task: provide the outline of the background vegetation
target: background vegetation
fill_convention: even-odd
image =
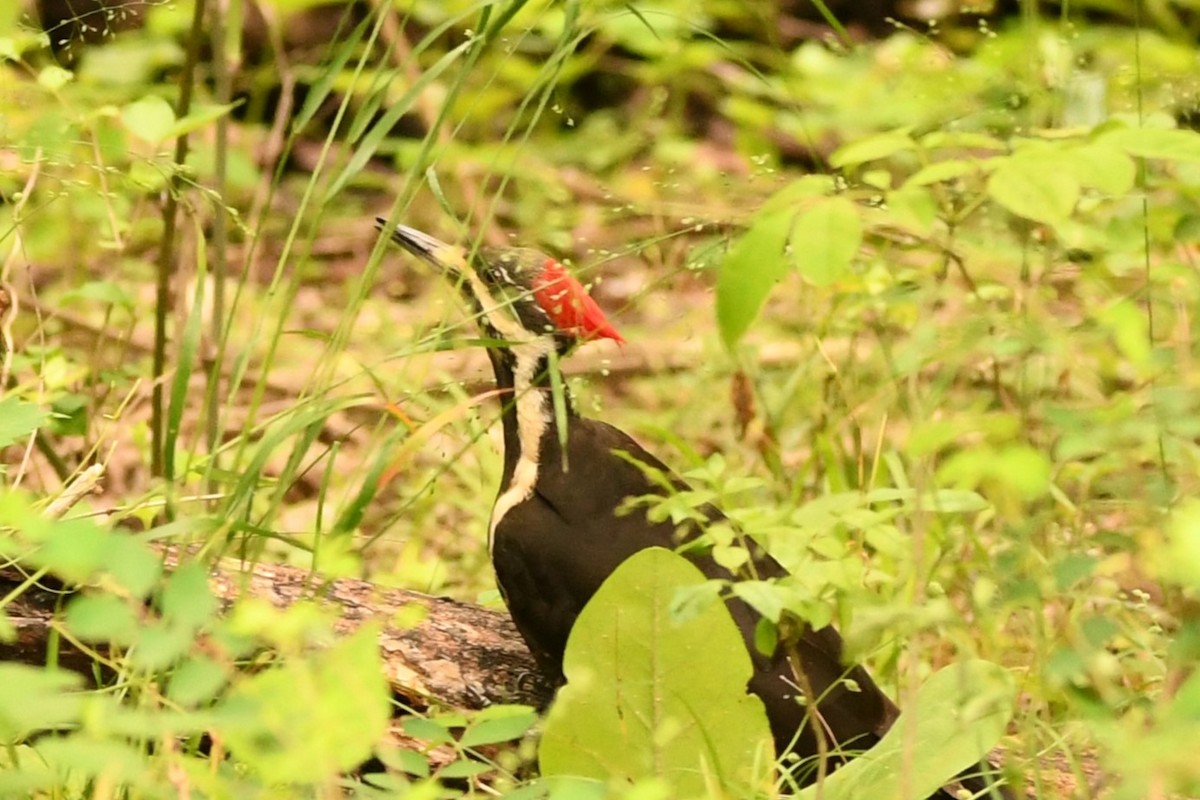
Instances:
[[[1200,91],[1194,3],[1074,4],[977,15],[948,3],[936,21],[840,23],[836,9],[689,0],[647,3],[411,2],[340,5],[278,0],[249,5],[196,1],[76,9],[44,33],[17,3],[0,8],[0,448],[0,549],[29,573],[21,593],[48,578],[85,589],[64,603],[57,635],[95,651],[100,690],[55,671],[0,664],[0,792],[48,797],[446,795],[550,790],[528,781],[529,742],[474,756],[473,748],[521,736],[534,720],[523,708],[405,720],[427,752],[387,741],[388,699],[371,630],[335,644],[327,612],[245,601],[219,617],[199,563],[222,554],[497,604],[483,535],[499,468],[494,404],[474,399],[488,374],[454,292],[377,242],[376,214],[442,235],[535,245],[572,261],[630,344],[587,346],[569,378],[582,409],[620,424],[685,474],[696,488],[654,511],[681,514],[712,498],[769,544],[798,580],[759,602],[839,625],[854,651],[902,704],[939,665],[980,657],[1006,667],[1020,698],[1005,741],[1011,766],[1036,780],[1049,764],[1060,778],[1037,783],[1040,796],[1160,797],[1200,794],[1200,678],[1194,675],[1200,571],[1200,373],[1193,330],[1200,287],[1200,139],[1194,131]],[[71,478],[99,465],[99,488],[60,520],[51,509]],[[197,563],[166,573],[153,543],[197,545]],[[373,754],[388,771],[369,788],[341,775]],[[650,780],[631,792],[669,797],[670,788]]]

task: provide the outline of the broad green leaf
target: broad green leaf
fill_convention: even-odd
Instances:
[[[813,284],[826,286],[840,279],[848,270],[862,242],[862,222],[857,206],[847,198],[835,197],[821,201],[798,216],[793,223],[790,240],[792,258],[800,273]]]
[[[124,533],[106,531],[108,538],[108,551],[102,566],[106,572],[132,595],[139,598],[145,598],[157,586],[162,573],[161,557],[140,541]]]
[[[966,131],[955,131],[935,130],[921,137],[919,141],[922,148],[930,150],[956,148],[974,150],[984,150],[1005,151],[1008,146],[1005,141],[989,135]]]
[[[972,160],[953,159],[933,163],[919,170],[906,180],[904,187],[924,186],[935,183],[953,180],[963,176],[976,173],[981,169],[980,162]]]
[[[1014,687],[1009,673],[998,665],[982,660],[970,660],[941,669],[922,685],[915,699],[879,743],[828,777],[819,790],[813,785],[797,795],[798,800],[859,800],[866,798],[928,797],[957,774],[977,763],[1001,738],[1014,709]],[[908,735],[913,735],[913,742],[905,742]]]
[[[1027,155],[1019,153],[1009,158],[1000,159],[987,184],[988,194],[999,204],[1015,215],[1050,225],[1061,223],[1070,215],[1080,194],[1079,182],[1072,173],[1057,166],[1053,159],[1042,153]]]
[[[1136,166],[1132,158],[1110,143],[1091,143],[1063,149],[1062,167],[1071,171],[1081,185],[1094,188],[1108,195],[1123,196],[1133,189],[1136,176]]]
[[[1042,497],[1050,487],[1052,468],[1049,460],[1043,452],[1023,443],[1015,443],[999,447],[984,446],[958,452],[947,459],[937,471],[939,481],[955,484],[962,487],[976,486],[986,481],[1001,485],[1015,492],[1027,501]]]
[[[908,128],[896,131],[890,131],[847,144],[834,152],[830,158],[830,164],[836,168],[844,168],[887,157],[899,152],[914,149],[916,145],[910,135]]]
[[[788,592],[770,581],[753,580],[737,581],[732,586],[733,594],[744,601],[766,619],[777,623],[786,606]]]
[[[73,694],[82,682],[79,675],[57,670],[40,668],[14,663],[0,663],[0,740],[11,741],[22,738],[37,730],[56,728],[75,722],[80,714],[81,695]]]
[[[327,781],[365,760],[387,728],[390,716],[390,700],[378,649],[378,625],[367,625],[334,647],[257,674],[236,687],[219,708],[219,727],[234,754],[270,783],[296,783]]]
[[[144,623],[137,634],[137,643],[131,653],[131,662],[138,669],[155,672],[166,669],[181,659],[190,649],[195,640],[192,631],[184,627],[159,621]]]
[[[932,230],[938,214],[938,204],[932,193],[927,187],[909,184],[899,190],[888,192],[886,208],[882,211],[884,222],[901,230],[912,232],[920,236],[928,236]]]
[[[762,205],[757,214],[760,219],[778,211],[786,209],[796,210],[805,201],[829,195],[837,190],[837,182],[832,175],[809,174],[792,181],[786,186],[769,197]]]
[[[1166,547],[1157,553],[1158,573],[1163,579],[1180,586],[1194,590],[1200,587],[1200,501],[1191,500],[1184,503],[1172,513],[1168,531]]]
[[[81,778],[97,778],[103,775],[106,781],[118,783],[137,780],[149,770],[148,757],[145,747],[137,744],[89,738],[81,733],[59,737],[47,737],[37,745],[38,756],[53,768],[61,773],[71,772]]]
[[[758,314],[770,290],[789,271],[784,249],[795,212],[792,208],[784,208],[759,217],[734,245],[721,266],[717,284],[717,315],[720,332],[727,347],[732,348],[744,334]]]
[[[402,720],[402,729],[406,735],[431,744],[453,744],[455,738],[449,727],[439,721],[419,716],[408,716]]]
[[[1189,130],[1141,128],[1120,128],[1104,134],[1099,138],[1100,142],[1120,149],[1130,155],[1144,158],[1191,162],[1200,162],[1200,133]]]
[[[653,776],[669,782],[676,797],[704,795],[711,782],[739,793],[760,785],[763,775],[755,773],[755,765],[769,766],[772,747],[762,701],[745,691],[752,669],[747,648],[724,604],[714,604],[684,624],[671,621],[670,605],[677,591],[706,582],[699,570],[684,558],[664,549],[651,547],[629,558],[608,578],[582,612],[570,635],[563,664],[567,682],[548,715],[539,753],[542,772],[549,777],[570,775],[633,783]]]
[[[11,396],[0,398],[0,448],[9,446],[33,433],[47,421],[49,414],[45,409]]]
[[[206,570],[199,563],[187,563],[182,565],[170,575],[162,592],[161,607],[164,618],[169,621],[195,631],[212,620],[217,612],[218,606],[209,586]]]
[[[173,701],[187,707],[200,705],[214,698],[225,685],[231,669],[205,656],[186,659],[172,672],[167,687],[167,696]]]
[[[156,95],[149,95],[123,107],[121,111],[121,119],[124,125],[132,134],[151,144],[157,144],[167,139],[176,123],[175,113],[167,101]]]
[[[109,643],[121,646],[129,646],[137,640],[140,630],[138,617],[128,602],[109,594],[75,596],[67,607],[66,622],[72,633],[84,641],[94,643]]]
[[[537,712],[528,706],[516,705],[496,705],[484,709],[473,717],[470,725],[458,741],[462,747],[472,747],[514,740],[523,737],[537,721]]]

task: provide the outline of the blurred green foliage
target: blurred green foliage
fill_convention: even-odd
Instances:
[[[1122,18],[1133,4],[1074,4],[1060,16],[988,20],[967,15],[855,45],[836,34],[799,39],[783,5],[705,2],[488,3],[453,0],[350,9],[322,3],[265,2],[262,18],[232,2],[223,38],[207,44],[189,111],[175,110],[192,17],[191,2],[148,4],[141,28],[116,32],[124,6],[90,20],[103,41],[87,46],[38,32],[8,4],[0,16],[0,288],[21,301],[0,309],[0,550],[29,573],[18,594],[50,574],[72,588],[55,630],[94,653],[100,691],[56,670],[7,665],[0,687],[3,792],[48,797],[131,796],[341,796],[347,767],[373,753],[388,770],[362,796],[470,794],[479,776],[521,796],[597,797],[594,783],[525,781],[528,744],[482,760],[475,748],[522,737],[534,722],[528,708],[405,718],[424,751],[379,744],[389,706],[370,632],[334,645],[327,613],[306,604],[282,612],[248,598],[221,614],[197,564],[167,573],[151,541],[184,544],[398,585],[494,600],[483,537],[499,459],[487,436],[494,416],[439,353],[465,348],[469,316],[412,274],[381,267],[369,220],[381,213],[428,229],[506,234],[577,260],[633,345],[689,341],[688,370],[570,380],[581,405],[660,445],[694,487],[648,512],[684,516],[713,500],[795,570],[793,582],[729,587],[765,613],[834,622],[904,705],[937,665],[980,656],[1009,668],[1021,694],[1008,746],[1010,761],[1037,783],[1037,759],[1053,755],[1085,776],[1096,750],[1117,798],[1199,792],[1196,654],[1198,372],[1194,366],[1200,188],[1195,40],[1185,3],[1152,3],[1140,29],[1090,22],[1084,11]],[[171,320],[171,480],[150,480],[146,405],[154,263],[164,231],[160,198],[175,182],[184,214]],[[94,462],[107,466],[106,490],[60,521],[46,511],[67,478]],[[712,530],[715,556],[734,567],[744,556],[734,530]],[[229,267],[223,308],[216,314],[217,257]],[[173,136],[190,134],[188,161],[174,164]],[[653,779],[631,788],[631,796],[669,796]],[[427,757],[438,746],[452,749],[448,765]],[[1074,796],[1042,783],[1041,797]]]

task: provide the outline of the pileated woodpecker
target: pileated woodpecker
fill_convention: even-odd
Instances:
[[[488,349],[498,388],[511,393],[502,406],[504,463],[500,489],[490,519],[488,543],[499,587],[515,623],[547,678],[562,683],[562,662],[568,635],[582,608],[617,566],[638,550],[655,546],[676,549],[701,533],[697,530],[679,531],[671,521],[654,523],[639,515],[616,513],[627,498],[664,493],[663,487],[648,478],[639,464],[659,470],[681,489],[687,485],[624,432],[604,422],[578,416],[567,397],[565,437],[556,429],[551,372],[557,360],[583,341],[600,338],[624,341],[583,287],[557,260],[534,250],[521,248],[465,248],[445,243],[418,230],[377,220],[394,242],[460,285],[486,335],[500,344]],[[830,767],[874,745],[896,720],[898,710],[861,666],[843,664],[843,640],[833,628],[805,629],[766,655],[753,642],[759,615],[739,599],[730,599],[727,605],[745,640],[755,669],[748,686],[764,703],[779,755],[790,752],[808,762],[808,772],[794,773],[802,783],[816,776],[810,760],[822,753],[833,754]],[[789,573],[774,559],[751,542],[753,575],[760,579],[781,578]],[[1004,788],[992,789],[986,779],[965,776],[987,771],[981,766],[965,772],[958,782],[975,796],[1011,797]],[[731,580],[736,577],[697,547],[683,551],[710,578]],[[724,516],[711,506],[704,513],[713,522]]]

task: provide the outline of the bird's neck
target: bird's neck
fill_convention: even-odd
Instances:
[[[497,525],[508,511],[531,496],[537,483],[540,465],[546,448],[560,446],[555,424],[552,371],[557,368],[554,340],[540,337],[526,342],[488,351],[499,389],[506,390],[502,399],[502,421],[504,445],[504,464],[500,493],[494,506],[489,531],[489,549]],[[559,381],[564,398],[568,420],[574,413],[564,382]]]

